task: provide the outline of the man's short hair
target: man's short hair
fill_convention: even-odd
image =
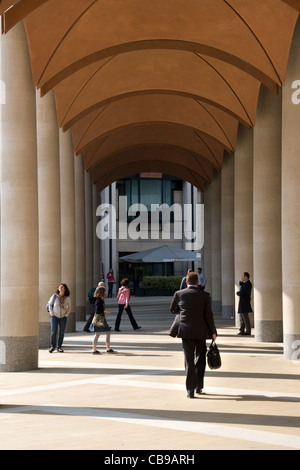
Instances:
[[[248,272],[244,272],[244,276],[248,278],[249,280],[250,278],[250,274]]]
[[[189,272],[187,275],[186,280],[187,283],[191,285],[197,285],[198,281],[198,277],[197,273],[193,272]]]

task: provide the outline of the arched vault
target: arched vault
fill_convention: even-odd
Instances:
[[[71,129],[75,154],[83,153],[86,170],[92,171],[93,180],[100,190],[118,178],[144,171],[157,171],[172,174],[190,182],[202,190],[210,182],[213,169],[221,170],[224,151],[235,151],[237,131],[239,123],[249,128],[254,127],[258,95],[261,84],[276,92],[284,83],[291,42],[300,10],[300,0],[175,0],[171,2],[130,0],[2,0],[0,6],[3,33],[7,33],[19,21],[24,21],[29,45],[34,86],[41,90],[41,96],[53,89],[55,94],[58,123],[64,130]]]

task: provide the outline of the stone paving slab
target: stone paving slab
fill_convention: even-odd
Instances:
[[[39,369],[27,372],[0,374],[0,450],[101,450],[110,457],[113,451],[164,450],[168,451],[233,450],[300,450],[300,364],[283,359],[282,344],[256,343],[254,337],[240,337],[231,321],[222,320],[217,315],[218,343],[222,356],[222,368],[216,371],[206,370],[204,395],[188,400],[185,390],[185,377],[181,340],[168,337],[167,332],[173,318],[169,311],[171,298],[132,298],[132,310],[142,329],[134,332],[124,312],[119,333],[112,331],[111,345],[117,352],[111,355],[105,352],[104,336],[99,341],[100,356],[91,355],[93,334],[82,332],[84,323],[78,321],[76,333],[66,333],[63,352],[50,354],[47,350],[39,350]],[[107,306],[112,312],[108,322],[113,327],[117,309],[115,299],[107,299]]]

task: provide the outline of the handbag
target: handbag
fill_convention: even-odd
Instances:
[[[92,324],[97,327],[102,327],[104,325],[105,319],[103,314],[99,314],[95,313],[92,322]]]
[[[50,313],[50,298],[46,306],[46,310]],[[52,308],[53,308],[56,298],[56,294],[55,293],[53,297],[53,301]]]
[[[178,333],[180,318],[180,314],[177,314],[168,332],[168,334],[172,337],[177,337]]]
[[[220,352],[215,342],[216,341],[212,341],[210,345],[209,349],[207,353],[207,362],[210,369],[217,369],[221,367],[221,359]]]

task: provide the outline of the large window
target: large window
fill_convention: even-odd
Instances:
[[[156,204],[160,205],[165,203],[171,206],[174,201],[173,195],[175,191],[182,190],[182,181],[173,177],[164,174],[161,178],[141,178],[139,174],[126,179],[117,181],[116,185],[117,185],[118,196],[127,196],[127,209],[135,203],[139,203],[144,205],[150,213],[151,208],[151,204]]]

